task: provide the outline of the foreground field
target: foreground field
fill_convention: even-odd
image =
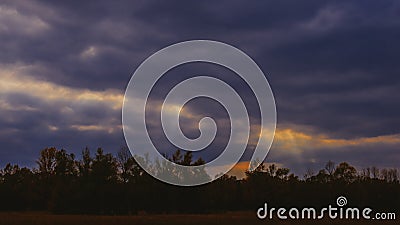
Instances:
[[[259,220],[253,212],[236,212],[234,213],[213,214],[201,215],[183,215],[179,214],[175,215],[149,215],[127,216],[102,216],[80,215],[53,215],[45,213],[0,213],[0,225],[21,225],[25,224],[34,225],[113,225],[196,225],[204,224],[211,225],[221,225],[225,224],[230,225],[241,225],[264,224],[283,224],[287,225],[292,224],[336,224],[340,225],[353,224],[399,224],[399,220],[393,221],[377,221],[373,220],[369,221],[345,220],[331,220],[327,219],[323,220],[305,220],[301,221],[297,220]]]

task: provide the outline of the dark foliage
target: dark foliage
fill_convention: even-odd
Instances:
[[[127,149],[123,149],[115,156],[105,153],[100,147],[92,157],[88,148],[83,150],[81,159],[77,160],[74,155],[55,148],[46,148],[40,152],[40,156],[37,162],[38,169],[21,168],[17,165],[7,164],[4,169],[0,170],[0,210],[7,211],[46,210],[56,213],[84,214],[135,214],[142,211],[150,213],[202,213],[241,210],[253,210],[267,202],[276,206],[291,207],[309,206],[324,207],[328,204],[333,204],[338,196],[344,195],[350,200],[349,204],[356,206],[372,206],[378,210],[392,210],[399,211],[400,189],[398,173],[396,169],[379,169],[374,167],[357,170],[346,162],[336,165],[330,161],[316,175],[309,171],[302,180],[285,168],[279,168],[274,165],[267,166],[263,164],[254,171],[246,173],[246,179],[239,180],[234,177],[226,175],[211,183],[196,187],[178,187],[160,182],[151,177],[140,168]],[[193,161],[191,153],[177,151],[170,160],[183,165],[200,165],[206,163],[201,159]]]

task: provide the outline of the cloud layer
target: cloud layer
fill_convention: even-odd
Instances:
[[[53,1],[9,1],[0,2],[0,166],[10,161],[32,166],[40,148],[53,145],[77,153],[87,145],[93,148],[101,146],[112,153],[124,144],[121,128],[121,108],[124,90],[132,73],[143,60],[159,49],[176,42],[193,39],[209,39],[222,41],[240,48],[252,57],[266,73],[276,98],[278,114],[278,128],[275,142],[267,160],[293,168],[300,174],[307,168],[316,168],[328,160],[347,161],[361,167],[366,166],[398,167],[399,156],[400,98],[400,67],[398,63],[400,48],[400,4],[396,1],[351,1],[335,2],[309,1],[305,2],[265,1],[246,3],[239,1],[201,1],[188,3],[179,1],[98,1],[94,4],[78,1],[57,2]],[[161,80],[152,94],[154,101],[162,99],[174,84],[192,75],[211,74],[228,82],[247,100],[252,122],[252,141],[257,138],[258,111],[254,109],[254,97],[240,80],[218,66],[189,65],[169,73],[166,79]],[[182,128],[187,136],[198,136],[197,121],[202,115],[211,115],[219,121],[219,139],[202,156],[211,160],[225,143],[228,132],[226,112],[217,104],[203,99],[192,102],[187,107],[188,114],[182,115]],[[172,148],[154,128],[152,133],[161,137],[158,145]],[[155,106],[151,113],[154,127],[159,127]],[[243,160],[248,159],[252,149],[251,143]]]

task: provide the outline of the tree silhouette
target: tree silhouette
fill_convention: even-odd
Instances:
[[[103,182],[112,181],[116,181],[118,172],[116,159],[110,153],[104,154],[103,149],[99,148],[98,147],[95,157],[92,162],[92,168],[91,172],[93,177],[98,181]]]
[[[331,176],[332,176],[335,169],[335,163],[333,161],[329,160],[325,165],[325,169],[327,173]]]
[[[352,166],[345,162],[341,162],[336,168],[333,174],[335,178],[335,179],[348,183],[354,182],[357,177],[357,170]]]
[[[37,162],[37,168],[21,168],[17,165],[7,164],[0,172],[0,210],[46,210],[56,213],[115,214],[129,214],[145,211],[153,213],[173,213],[216,212],[230,210],[251,210],[267,201],[270,205],[283,206],[293,206],[312,205],[316,207],[322,207],[333,202],[338,196],[345,195],[353,205],[372,205],[376,211],[382,210],[399,211],[400,193],[399,174],[397,169],[368,167],[359,171],[347,162],[340,163],[336,166],[331,160],[318,173],[308,172],[304,179],[300,179],[287,168],[281,168],[274,164],[268,165],[263,163],[253,171],[246,171],[246,177],[240,180],[233,176],[225,175],[208,184],[190,188],[184,188],[162,183],[144,172],[136,160],[141,160],[140,165],[147,165],[157,173],[171,173],[178,179],[210,179],[202,166],[195,170],[190,167],[204,165],[205,161],[200,158],[194,161],[192,153],[178,150],[168,159],[175,164],[189,166],[187,170],[178,170],[171,164],[158,164],[146,158],[133,157],[127,148],[121,148],[115,157],[99,148],[92,158],[88,147],[83,150],[80,159],[64,150],[52,147],[41,150]]]
[[[40,157],[37,162],[37,165],[38,163],[40,173],[45,176],[50,176],[54,174],[55,174],[56,162],[56,157],[57,149],[53,147],[49,148],[47,148],[43,149],[40,153]]]

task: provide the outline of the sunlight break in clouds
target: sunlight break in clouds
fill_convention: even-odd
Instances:
[[[23,66],[11,66],[11,68],[4,67],[0,72],[2,78],[0,82],[0,93],[6,94],[9,93],[18,93],[36,97],[44,101],[64,101],[69,102],[76,101],[105,102],[109,103],[113,109],[121,109],[122,103],[123,95],[116,90],[94,91],[87,89],[79,89],[63,86],[49,82],[35,79],[31,76],[27,75],[25,72],[34,66]]]
[[[109,133],[112,133],[116,131],[116,129],[121,130],[122,128],[122,126],[110,127],[106,127],[98,125],[71,125],[71,128],[80,131],[105,131]]]
[[[307,153],[311,153],[319,151],[337,152],[337,151],[352,147],[365,148],[369,146],[381,146],[400,145],[400,134],[390,135],[385,135],[373,137],[365,137],[350,139],[339,139],[330,137],[326,135],[317,135],[312,130],[302,131],[294,125],[291,129],[289,125],[287,128],[277,128],[275,135],[273,146],[269,154],[273,154],[273,157],[269,156],[268,155],[264,163],[269,164],[273,163],[280,167],[289,166],[282,163],[276,163],[275,160],[281,158],[279,157],[287,156],[300,162],[304,162],[304,157],[308,157],[310,154],[304,155]],[[248,161],[242,161],[236,165],[229,173],[229,175],[233,175],[239,178],[245,178],[245,171],[247,171],[249,163]],[[252,145],[256,144],[257,137],[253,136],[250,140],[250,144]],[[308,159],[315,163],[317,159]]]
[[[89,47],[83,51],[80,55],[83,59],[86,59],[94,57],[98,54],[98,49],[96,47],[92,46]]]
[[[83,113],[88,114],[88,112],[82,111],[86,107],[99,107],[99,110],[105,111],[104,107],[110,107],[106,110],[121,111],[123,95],[115,90],[95,91],[87,89],[83,89],[73,88],[49,82],[36,79],[28,73],[36,66],[31,65],[10,65],[4,66],[0,72],[1,79],[0,82],[0,111],[24,112],[41,112],[46,113],[46,108],[43,108],[43,104],[59,108],[57,112],[61,115],[69,115],[60,121],[48,121],[48,130],[52,132],[58,132],[63,129],[71,129],[79,131],[104,131],[108,133],[112,133],[122,129],[116,118],[107,118],[96,120],[88,121],[80,116]],[[8,96],[18,95],[37,98],[36,102],[25,104]],[[6,118],[8,114],[4,113],[3,114]],[[11,123],[17,119],[11,119]]]
[[[292,149],[292,153],[297,153],[299,154],[304,151],[311,150],[314,148],[332,149],[353,146],[358,146],[360,147],[372,144],[400,144],[400,134],[390,135],[385,135],[374,137],[366,137],[350,139],[339,139],[331,138],[325,135],[316,135],[302,132],[287,128],[288,129],[277,130],[275,135],[275,139],[277,146],[282,149]]]

